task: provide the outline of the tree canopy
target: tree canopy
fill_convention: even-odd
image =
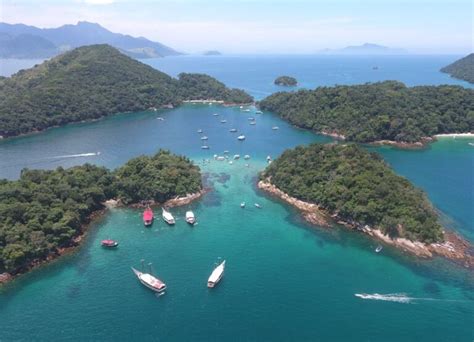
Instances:
[[[294,77],[288,76],[280,76],[276,78],[274,82],[275,85],[288,86],[295,86],[297,85],[297,81]]]
[[[124,55],[110,45],[93,45],[78,48],[47,61],[30,69],[21,71],[11,77],[0,79],[0,136],[7,137],[42,130],[51,127],[79,121],[95,119],[121,112],[146,110],[151,107],[159,108],[165,105],[178,105],[184,100],[203,95],[221,100],[232,102],[251,102],[252,98],[244,92],[240,90],[226,88],[223,84],[208,76],[187,74],[177,80],[151,67]],[[193,78],[196,82],[188,82]]]
[[[443,233],[435,211],[421,190],[417,189],[406,179],[395,174],[377,154],[368,152],[356,144],[313,144],[306,147],[301,146],[286,151],[268,166],[261,176],[264,179],[269,178],[270,182],[289,195],[302,200],[318,204],[332,215],[336,214],[343,221],[360,226],[368,225],[377,228],[393,237],[401,237],[429,243],[443,240]]]
[[[387,81],[378,83],[348,86],[320,87],[313,90],[302,90],[295,92],[280,92],[269,96],[263,100],[259,104],[262,109],[272,111],[297,126],[319,132],[341,134],[348,140],[359,142],[372,142],[380,140],[389,140],[399,142],[419,142],[422,138],[444,133],[470,132],[474,130],[474,90],[456,86],[427,86],[407,87],[402,83],[394,81]]]
[[[472,53],[442,68],[440,71],[446,73],[450,74],[452,77],[466,81],[474,84],[474,53]]]
[[[107,199],[118,198],[127,204],[147,200],[162,202],[174,197],[196,192],[201,189],[201,178],[199,168],[191,163],[187,158],[174,155],[166,151],[160,151],[155,155],[150,157],[144,156],[133,159],[115,171],[88,164],[67,169],[59,168],[50,171],[23,169],[19,181],[0,180],[0,273],[6,271],[14,273],[29,266],[33,260],[44,260],[49,256],[57,253],[59,248],[74,245],[73,239],[81,232],[81,227],[89,221],[90,215],[96,211],[104,208],[103,203]]]

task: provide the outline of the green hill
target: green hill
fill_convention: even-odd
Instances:
[[[395,174],[378,155],[372,154],[355,144],[344,145],[338,144],[313,144],[306,147],[298,147],[286,151],[268,166],[261,177],[267,179],[278,188],[291,196],[307,202],[316,203],[340,220],[362,227],[366,225],[377,228],[393,237],[401,237],[424,242],[435,242],[443,239],[443,233],[435,212],[423,193],[412,185],[408,180]]]
[[[165,105],[177,105],[186,99],[187,94],[202,93],[202,87],[213,87],[206,93],[211,98],[228,102],[248,102],[253,99],[243,92],[229,89],[209,76],[204,85],[197,82],[193,84],[184,83],[125,55],[109,45],[93,45],[78,48],[45,62],[30,69],[21,71],[9,78],[0,79],[0,135],[6,137],[42,130],[51,127],[79,121],[95,119],[121,112],[146,110],[151,107],[159,108]],[[236,98],[235,93],[242,95]],[[194,90],[188,87],[197,87]]]
[[[447,66],[444,67],[439,71],[450,74],[452,77],[466,81],[474,84],[474,53],[472,53],[460,59]]]
[[[470,132],[474,130],[474,90],[456,86],[427,86],[407,87],[402,83],[394,81],[386,81],[378,83],[348,86],[320,87],[314,90],[302,90],[295,92],[282,92],[271,95],[264,99],[259,104],[262,109],[272,111],[297,126],[319,132],[343,135],[347,140],[359,142],[372,142],[382,140],[411,143],[420,141],[425,137],[430,137],[436,134],[464,132]]]

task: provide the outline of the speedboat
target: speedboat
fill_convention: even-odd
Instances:
[[[240,156],[241,155],[237,154],[235,155],[234,155],[233,159],[236,160],[240,158]]]
[[[378,245],[375,250],[376,253],[379,253],[383,248],[383,246],[382,245]]]
[[[104,247],[110,248],[117,247],[119,243],[116,241],[108,239],[101,241],[101,245]]]
[[[233,128],[228,131],[230,132],[237,132],[237,129]]]
[[[246,160],[250,159],[250,156],[249,155],[245,155],[244,158]]]
[[[208,279],[208,283],[207,284],[208,288],[213,288],[222,278],[224,274],[225,267],[225,263],[226,261],[225,260],[216,267],[215,268]]]
[[[201,140],[208,140],[208,137],[207,136],[203,136],[202,138],[201,136]]]
[[[147,207],[143,213],[143,221],[145,226],[147,227],[151,226],[153,222],[154,216],[152,209],[149,207]]]
[[[156,292],[161,292],[165,290],[166,288],[166,284],[162,281],[156,277],[149,273],[145,273],[138,270],[132,267],[132,270],[142,284],[148,288]]]
[[[226,123],[228,121],[224,119],[219,122],[223,123]]]
[[[252,121],[251,120],[250,125],[256,125],[256,121]]]
[[[218,113],[214,113],[213,116],[219,116],[219,114]]]
[[[162,217],[164,221],[170,225],[174,225],[175,224],[175,220],[172,214],[163,208],[162,209]]]
[[[211,148],[207,145],[203,145],[202,144],[201,149],[209,149]]]
[[[230,152],[228,150],[224,150],[223,153],[223,154],[227,154]]]
[[[241,202],[240,205],[241,208],[245,208],[246,204],[245,202]]]
[[[254,121],[256,119],[253,117],[248,117],[249,122],[250,121]]]
[[[203,130],[202,129],[198,129],[197,132],[199,133],[203,133]]]
[[[194,225],[195,223],[196,222],[194,213],[191,211],[187,211],[185,216],[186,218],[186,222],[191,225]]]
[[[219,156],[215,159],[219,161],[224,161],[225,159],[225,157],[223,156]]]
[[[259,110],[258,110],[254,113],[259,114],[263,114],[263,112]]]
[[[260,209],[263,207],[259,204],[257,203],[253,204],[255,205],[255,207]]]
[[[241,141],[245,140],[245,135],[240,135],[240,137],[239,135],[237,139]]]
[[[272,130],[277,130],[280,128],[278,126],[274,126],[273,125]]]

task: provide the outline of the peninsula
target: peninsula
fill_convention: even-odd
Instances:
[[[280,76],[276,78],[274,82],[275,85],[284,86],[295,86],[297,85],[297,81],[294,77],[288,76]]]
[[[347,86],[321,87],[311,90],[302,90],[295,92],[281,92],[269,96],[259,103],[261,109],[274,112],[296,126],[350,141],[365,143],[388,143],[403,147],[412,147],[421,146],[438,134],[467,133],[474,131],[474,121],[471,116],[474,111],[474,90],[451,85],[406,87],[403,83],[391,81],[377,83]]]
[[[329,226],[334,221],[353,229],[357,229],[387,243],[428,258],[434,254],[441,255],[462,262],[468,267],[474,266],[474,256],[469,253],[469,244],[454,234],[445,232],[438,220],[436,212],[422,191],[416,188],[406,179],[394,173],[377,154],[368,152],[356,144],[313,144],[306,147],[301,146],[286,151],[263,171],[258,187],[271,193],[302,210],[307,220],[321,226]]]
[[[253,98],[241,90],[227,88],[224,84],[209,76],[197,74],[181,74],[177,80],[151,67],[125,55],[109,45],[93,45],[78,48],[47,61],[30,69],[21,71],[11,77],[0,79],[0,136],[9,137],[43,130],[51,127],[64,125],[68,123],[97,119],[117,113],[142,111],[150,108],[171,107],[181,104],[185,100],[206,99],[219,100],[225,103],[251,103]]]
[[[185,157],[172,154],[167,151],[161,150],[153,156],[143,156],[132,159],[123,166],[114,171],[88,164],[67,169],[59,168],[53,171],[24,169],[19,180],[14,181],[0,180],[0,273],[4,278],[23,272],[46,261],[51,260],[62,254],[65,250],[78,244],[88,223],[105,209],[105,202],[112,199],[116,202],[130,205],[144,201],[162,204],[168,201],[176,202],[176,197],[198,198],[202,192],[202,187],[200,169]]]
[[[474,53],[472,53],[442,68],[440,71],[446,73],[450,74],[452,77],[466,81],[474,85]]]

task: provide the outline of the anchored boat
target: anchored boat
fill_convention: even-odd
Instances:
[[[240,137],[239,135],[237,139],[241,141],[245,140],[246,136],[245,138],[245,135],[240,135]]]
[[[151,226],[153,222],[154,216],[152,209],[149,207],[147,207],[143,213],[143,220],[144,224],[146,227]]]
[[[173,225],[175,224],[175,220],[172,214],[163,208],[162,209],[162,217],[166,223],[170,224],[168,225]]]
[[[149,273],[145,273],[140,271],[132,267],[131,268],[132,270],[142,284],[148,288],[156,292],[162,292],[167,289],[166,288],[166,284],[162,281],[156,277]]]
[[[208,283],[207,284],[208,288],[213,288],[222,278],[224,274],[225,267],[225,263],[226,261],[225,260],[217,266],[213,271],[208,279]]]
[[[196,221],[194,213],[191,211],[187,211],[186,214],[186,222],[191,225],[194,225]]]
[[[110,248],[117,247],[119,243],[116,241],[108,239],[101,241],[101,245],[104,247]]]

